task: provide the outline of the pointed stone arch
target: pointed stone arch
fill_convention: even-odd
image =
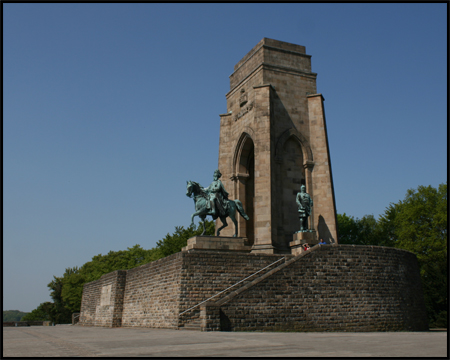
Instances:
[[[231,165],[232,167],[230,172],[232,175],[232,177],[236,176],[240,173],[239,169],[240,162],[244,154],[242,153],[246,151],[246,146],[248,146],[249,139],[255,146],[254,138],[255,140],[255,134],[253,129],[247,126],[243,130],[241,134],[236,142],[234,146],[234,151],[233,160]]]
[[[231,179],[234,183],[234,193],[237,199],[241,201],[246,212],[250,219],[247,221],[241,217],[238,217],[238,235],[247,238],[249,245],[253,245],[254,241],[254,210],[255,178],[254,174],[255,162],[255,144],[254,140],[255,136],[254,131],[247,126],[243,131],[235,145],[231,172],[232,176]]]
[[[296,195],[302,184],[305,184],[309,193],[312,197],[311,171],[314,164],[312,150],[306,138],[296,128],[290,128],[281,134],[278,138],[275,147],[275,165],[276,169],[275,178],[275,186],[277,195],[276,200],[276,207],[281,210],[277,215],[277,242],[276,246],[283,251],[289,251],[289,244],[292,239],[292,234],[298,230],[298,219],[296,199]]]
[[[278,139],[276,145],[275,153],[275,157],[276,161],[281,161],[283,147],[286,141],[291,137],[297,141],[300,145],[304,156],[303,161],[304,166],[309,163],[313,162],[313,156],[311,148],[307,140],[298,130],[294,128],[290,128],[281,134]]]

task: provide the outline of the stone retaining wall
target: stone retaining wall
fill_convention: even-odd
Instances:
[[[197,251],[192,252],[181,252],[142,266],[128,270],[125,290],[122,326],[130,327],[135,326],[161,328],[176,328],[193,319],[199,317],[200,307],[179,316],[183,312],[232,285],[280,258],[280,255],[254,255],[242,253],[234,253],[214,251]]]
[[[206,331],[217,330],[318,331],[419,331],[428,329],[418,265],[415,255],[407,251],[383,247],[340,245],[317,246],[296,257],[288,255],[281,261],[208,302],[180,316],[182,312],[214,295],[283,257],[283,255],[238,253],[214,251],[201,251],[181,252],[127,271],[118,271],[108,274],[84,287],[80,321],[81,325],[171,328],[178,328],[200,316],[201,307],[202,330]],[[105,305],[106,289],[110,285],[110,305]]]
[[[123,270],[119,270],[103,275],[99,280],[88,283],[84,285],[82,299],[79,324],[81,325],[115,327],[121,326],[124,294],[127,272]]]
[[[98,280],[84,285],[80,319],[79,324],[90,326],[110,326],[166,328],[176,328],[193,319],[199,317],[200,307],[179,316],[182,312],[229,287],[284,256],[276,255],[237,253],[214,251],[194,251],[192,252],[180,252],[159,260],[125,271],[120,271],[122,281],[113,281],[118,277],[117,271],[104,275]],[[112,285],[109,305],[101,304],[102,292],[109,284]],[[121,289],[116,288],[120,285]]]
[[[122,326],[128,327],[135,326],[159,328],[178,328],[178,308],[181,278],[183,253],[179,252],[165,258],[128,270],[127,277],[127,283],[125,288],[124,303]]]
[[[206,304],[202,310],[203,331],[223,330],[245,331],[252,330],[279,331],[420,331],[428,329],[427,318],[417,260],[415,255],[409,252],[392,248],[369,246],[335,245],[318,246],[296,258],[290,265],[282,266],[267,278],[257,279],[243,291],[213,303]]]
[[[226,289],[267,266],[284,257],[283,255],[222,252],[218,251],[184,252],[183,270],[180,297],[180,313],[194,306]],[[200,307],[181,316],[179,326],[194,318],[198,318],[200,314]],[[239,285],[242,286],[255,278],[251,278]],[[233,288],[224,293],[224,295],[236,289],[237,288]],[[290,254],[286,258],[293,258]]]

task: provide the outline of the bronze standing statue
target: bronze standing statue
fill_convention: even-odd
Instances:
[[[310,196],[310,195],[306,193],[306,189],[305,185],[301,185],[301,191],[297,194],[296,201],[298,205],[298,210],[300,221],[300,228],[299,232],[307,232],[312,230],[308,230],[308,217],[310,216],[313,205],[313,201]]]
[[[203,235],[206,229],[205,224],[205,218],[209,215],[213,217],[213,221],[219,217],[223,225],[217,230],[217,236],[219,236],[222,229],[228,226],[226,219],[229,216],[235,225],[235,233],[233,237],[237,237],[238,227],[235,215],[237,210],[244,219],[249,220],[249,219],[244,210],[241,202],[237,199],[233,201],[228,199],[228,193],[225,189],[220,179],[222,175],[218,169],[214,173],[214,180],[208,188],[201,187],[198,183],[191,181],[187,181],[187,191],[186,195],[189,197],[193,197],[195,205],[195,212],[191,215],[192,226],[194,223],[194,217],[199,216],[203,223]]]

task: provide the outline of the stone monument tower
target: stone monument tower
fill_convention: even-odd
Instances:
[[[336,216],[334,193],[323,103],[324,99],[316,90],[316,73],[311,72],[311,56],[306,54],[304,46],[264,38],[236,64],[230,78],[230,90],[226,95],[228,113],[220,115],[219,168],[223,175],[222,180],[230,199],[240,199],[250,220],[239,219],[238,236],[247,238],[253,252],[274,253],[290,253],[294,233],[300,229],[296,197],[303,183],[314,202],[310,218],[311,229],[327,243],[337,243]],[[222,236],[231,236],[234,231],[233,226],[223,229]]]
[[[228,194],[228,199],[241,201],[248,216],[240,216],[237,237],[233,225],[224,228],[219,236],[193,236],[179,253],[127,270],[118,270],[103,275],[100,279],[84,284],[79,325],[86,326],[166,328],[211,331],[422,331],[429,329],[417,258],[413,253],[395,248],[337,244],[335,203],[322,96],[316,93],[316,74],[311,72],[310,57],[301,46],[264,38],[237,64],[231,77],[231,89],[227,96],[227,114],[221,115],[219,154],[219,172],[215,172],[215,190],[220,178]],[[304,251],[301,246],[304,240],[312,244],[320,237],[329,245],[318,245]],[[186,186],[188,197],[201,185],[190,180]],[[322,276],[308,276],[320,272]],[[367,290],[354,292],[354,288]]]

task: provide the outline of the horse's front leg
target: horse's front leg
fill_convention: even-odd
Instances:
[[[235,235],[234,233],[233,237],[237,237],[238,233],[238,226],[237,221],[234,215],[235,214],[231,214],[229,215],[235,226]]]
[[[203,236],[205,234],[206,230],[205,219],[206,221],[206,215],[202,215],[204,216],[200,216],[200,217],[202,221],[203,227],[203,231],[201,235],[199,236]]]
[[[221,230],[227,226],[228,226],[226,219],[226,217],[220,217],[220,219],[223,225],[217,230],[217,236],[220,236],[220,230]]]
[[[196,212],[192,214],[191,219],[191,225],[189,226],[193,226],[195,225],[194,222],[194,217],[199,215],[199,214],[202,212],[198,210],[197,212],[196,210]]]

